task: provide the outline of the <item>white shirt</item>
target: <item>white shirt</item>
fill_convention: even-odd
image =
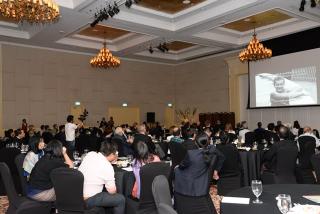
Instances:
[[[76,125],[72,123],[66,123],[65,126],[65,131],[66,141],[74,141],[75,139],[75,130],[78,128],[77,125]]]
[[[249,132],[251,131],[248,129],[243,129],[239,131],[239,137],[241,137],[241,141],[244,142],[245,142],[245,135],[248,131]]]
[[[79,169],[83,174],[84,176],[84,182],[83,193],[85,198],[94,196],[95,195],[102,192],[104,184],[106,188],[106,189],[111,188],[115,188],[115,185],[114,170],[111,164],[107,159],[102,153],[90,152],[85,156],[85,157],[80,166]]]

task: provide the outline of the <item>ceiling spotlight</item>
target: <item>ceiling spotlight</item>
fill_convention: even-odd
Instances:
[[[114,2],[113,11],[115,14],[118,14],[120,11],[118,6],[116,2]]]
[[[162,45],[161,43],[157,46],[158,50],[159,50],[164,53],[165,51],[165,50]]]
[[[129,8],[131,7],[133,2],[131,1],[133,0],[126,0],[125,5],[128,9]]]
[[[151,45],[148,50],[151,55],[154,51]]]
[[[316,1],[315,0],[311,0],[311,7],[313,7],[311,8],[316,7]]]
[[[95,19],[90,25],[91,27],[95,27],[96,25],[97,23],[98,25],[99,19]]]
[[[190,4],[192,2],[189,0],[183,0],[182,3],[185,4]]]
[[[304,11],[304,7],[306,3],[306,0],[301,0],[299,11],[303,12]]]
[[[167,53],[169,50],[166,43],[164,43],[163,42],[162,47]]]
[[[110,17],[113,17],[115,14],[111,6],[109,4],[109,8],[108,13]]]

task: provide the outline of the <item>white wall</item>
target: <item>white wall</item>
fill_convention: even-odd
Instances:
[[[15,128],[20,126],[22,118],[26,118],[30,123],[38,126],[44,123],[51,125],[55,123],[59,124],[64,123],[67,115],[70,114],[70,110],[75,101],[79,101],[89,112],[87,125],[96,125],[96,121],[107,116],[108,107],[121,106],[122,102],[127,102],[131,106],[140,108],[141,121],[146,120],[146,112],[156,112],[156,120],[164,123],[164,113],[168,102],[173,102],[174,98],[174,82],[173,67],[168,65],[124,60],[119,68],[112,70],[97,70],[90,67],[89,62],[90,56],[78,54],[48,50],[7,45],[2,45],[2,71],[3,76],[2,81],[3,97],[2,101],[3,109],[3,128]]]

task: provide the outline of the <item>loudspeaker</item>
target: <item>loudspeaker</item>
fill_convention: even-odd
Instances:
[[[155,112],[147,112],[147,123],[155,123]]]

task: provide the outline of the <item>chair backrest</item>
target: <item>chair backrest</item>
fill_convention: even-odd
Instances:
[[[299,146],[300,150],[299,155],[299,162],[302,169],[312,169],[312,165],[310,160],[312,155],[315,154],[316,142],[315,138],[314,138],[310,136],[300,136],[298,139]]]
[[[276,183],[296,183],[296,180],[294,172],[295,172],[297,158],[298,154],[298,149],[294,146],[285,146],[287,147],[282,147],[278,149],[277,156],[276,175],[277,179]]]
[[[178,143],[170,142],[169,145],[170,152],[171,156],[172,164],[172,168],[174,168],[177,164],[178,166],[183,159],[184,159],[187,152],[185,148],[182,144],[183,143]]]
[[[157,208],[158,208],[160,203],[165,204],[166,204],[172,207],[171,194],[170,196],[169,184],[167,178],[163,175],[159,175],[155,177],[152,183],[152,191],[153,195]]]
[[[84,210],[83,189],[83,185],[84,179],[83,174],[79,171],[74,169],[66,168],[57,168],[52,171],[50,175],[52,181],[56,196],[56,208],[61,211],[83,212]]]
[[[25,196],[27,195],[27,179],[24,175],[23,163],[26,155],[24,154],[20,154],[16,156],[15,161],[16,166],[18,171],[19,176],[22,189],[22,195]]]
[[[16,208],[20,207],[19,206],[19,202],[18,204],[19,197],[16,191],[11,174],[9,168],[6,163],[2,162],[0,162],[0,169],[1,177],[5,187],[6,193],[8,197],[10,205],[11,205]]]
[[[144,166],[140,168],[141,188],[140,201],[139,206],[139,210],[144,209],[152,208],[156,209],[156,207],[154,199],[152,192],[152,183],[155,177],[159,175],[164,175],[168,180],[169,178],[171,169],[169,164],[161,162],[154,162],[156,163],[151,163]]]
[[[255,140],[256,142],[256,136],[254,132],[247,132],[245,135],[245,144],[249,146],[252,146],[254,142]]]
[[[317,178],[317,183],[320,184],[320,154],[316,154],[318,155],[313,155],[311,158],[311,162]]]

